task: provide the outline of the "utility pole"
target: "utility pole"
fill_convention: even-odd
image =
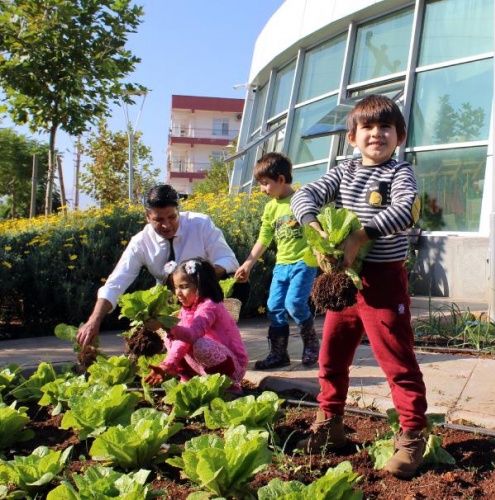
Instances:
[[[123,96],[142,96],[141,105],[134,127],[129,117],[128,103],[121,99],[121,106],[123,110],[126,123],[126,127],[128,138],[128,198],[131,203],[134,197],[133,192],[133,168],[134,144],[135,134],[147,94],[147,90],[139,90],[135,91],[124,91]]]
[[[76,147],[76,158],[74,170],[73,192],[74,200],[74,210],[79,210],[79,175],[80,171],[81,153],[81,138],[80,134],[77,138]]]
[[[33,154],[32,178],[31,181],[31,190],[30,213],[30,218],[36,217],[36,196],[38,177],[37,179],[38,173],[38,154]]]

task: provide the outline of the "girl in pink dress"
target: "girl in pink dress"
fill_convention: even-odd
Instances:
[[[227,310],[223,302],[224,296],[213,267],[208,261],[202,258],[195,258],[184,261],[177,265],[171,262],[167,264],[171,273],[175,293],[182,307],[179,313],[179,324],[168,330],[164,341],[168,352],[164,361],[158,365],[150,365],[151,373],[145,378],[146,382],[153,385],[161,383],[166,375],[179,375],[182,382],[194,376],[218,373],[226,375],[234,381],[230,391],[238,394],[242,393],[240,383],[245,374],[248,362],[248,355],[236,323]]]

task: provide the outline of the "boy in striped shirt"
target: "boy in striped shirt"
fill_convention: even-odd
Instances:
[[[425,384],[414,353],[407,274],[404,266],[408,245],[405,230],[418,220],[419,202],[414,171],[410,164],[392,159],[395,149],[406,139],[406,126],[402,113],[394,101],[382,95],[369,95],[357,104],[347,118],[348,139],[351,145],[359,149],[362,158],[346,160],[332,169],[318,180],[306,185],[295,193],[291,202],[291,207],[300,224],[313,226],[323,237],[327,237],[316,218],[322,207],[331,202],[354,211],[361,222],[361,228],[350,234],[340,246],[344,253],[343,265],[350,268],[362,243],[373,240],[373,246],[364,259],[360,275],[364,288],[358,292],[357,304],[340,312],[326,311],[319,361],[319,378],[321,390],[318,399],[320,406],[309,437],[297,444],[306,451],[315,453],[325,449],[344,447],[347,443],[343,423],[343,415],[349,384],[349,369],[362,336],[366,333],[375,356],[385,374],[390,387],[393,401],[400,418],[401,431],[395,436],[395,453],[384,468],[398,477],[408,478],[413,476],[421,464],[426,442],[423,431],[427,424],[425,415],[427,407]]]

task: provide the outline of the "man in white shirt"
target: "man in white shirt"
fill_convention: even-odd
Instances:
[[[179,195],[170,185],[157,185],[150,189],[144,202],[146,212],[147,226],[132,238],[116,266],[104,285],[98,291],[96,304],[88,320],[77,332],[77,342],[83,346],[89,344],[98,336],[101,324],[106,315],[116,308],[118,297],[123,294],[138,276],[142,267],[146,267],[152,276],[159,282],[163,282],[167,278],[164,268],[166,263],[171,260],[179,262],[188,258],[201,257],[209,260],[214,266],[218,278],[222,279],[236,271],[239,264],[233,252],[227,243],[220,229],[216,227],[210,217],[201,213],[179,211]],[[237,297],[246,300],[248,290],[243,290]]]

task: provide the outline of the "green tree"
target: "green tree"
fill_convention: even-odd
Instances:
[[[32,131],[43,131],[49,134],[50,157],[47,174],[45,213],[51,213],[56,153],[56,133],[60,129],[75,137],[86,130],[88,123],[96,123],[98,119],[109,114],[110,102],[118,103],[119,97],[130,103],[134,102],[129,95],[123,95],[123,91],[145,90],[142,86],[122,83],[122,79],[129,75],[140,60],[124,47],[130,34],[135,32],[141,21],[143,9],[127,0],[0,0],[0,85],[4,90],[9,114],[15,124],[28,124]]]
[[[0,176],[0,195],[3,199],[3,206],[0,210],[0,218],[8,218],[29,217],[31,198],[31,185],[33,169],[33,156],[38,154],[38,181],[36,187],[36,205],[35,210],[36,214],[44,212],[44,189],[46,185],[46,176],[48,152],[48,145],[22,135],[11,129],[5,128],[0,130]],[[55,209],[60,206],[59,192],[54,190]]]
[[[210,156],[211,167],[206,171],[204,180],[193,185],[193,194],[202,194],[222,192],[227,193],[229,192],[230,182],[233,170],[233,162],[226,162],[222,159],[218,159],[212,156]],[[237,137],[231,142],[232,150],[235,150],[237,146]]]
[[[92,160],[84,165],[85,171],[80,177],[80,190],[98,201],[101,206],[111,203],[116,203],[128,198],[128,137],[126,132],[111,133],[105,122],[101,121],[98,126],[98,130],[91,134],[84,149],[84,154]],[[134,172],[133,181],[133,199],[140,199],[155,182],[160,172],[160,169],[153,169],[150,149],[141,142],[141,133],[136,133],[134,138],[133,159]]]

